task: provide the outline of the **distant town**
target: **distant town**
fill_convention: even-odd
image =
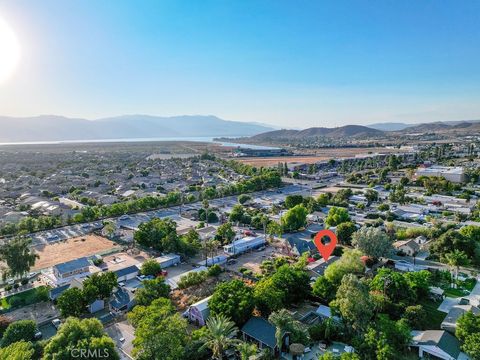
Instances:
[[[22,346],[36,358],[55,358],[48,354],[62,354],[63,340],[73,329],[90,328],[110,359],[343,359],[478,359],[480,352],[480,202],[480,165],[478,144],[474,141],[366,146],[361,140],[354,146],[320,149],[313,153],[302,146],[226,144],[186,142],[97,143],[0,146],[0,255],[3,277],[0,325],[4,349]],[[312,240],[321,229],[332,230],[339,241],[331,256],[323,258]]]

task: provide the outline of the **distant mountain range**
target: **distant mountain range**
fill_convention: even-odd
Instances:
[[[256,135],[251,137],[251,140],[256,141],[265,141],[284,138],[295,138],[299,139],[304,138],[320,137],[337,138],[351,137],[354,138],[363,138],[383,136],[385,132],[365,126],[357,125],[347,125],[340,127],[332,128],[318,127],[314,127],[303,130],[284,130],[286,129],[272,131]]]
[[[379,130],[384,131],[399,131],[404,130],[408,128],[429,128],[427,127],[437,128],[441,127],[445,129],[449,128],[442,125],[458,125],[472,123],[472,124],[480,122],[480,120],[460,120],[458,121],[452,121],[434,122],[418,124],[410,124],[398,122],[392,122],[378,123],[367,125],[366,126],[370,128]]]
[[[346,138],[357,139],[375,139],[401,136],[403,135],[433,133],[448,136],[458,136],[480,134],[480,121],[474,120],[472,121],[462,121],[438,122],[421,124],[385,123],[366,126],[356,125],[348,125],[334,128],[316,127],[309,128],[302,130],[297,130],[285,129],[266,132],[250,137],[248,141],[258,142],[287,141],[290,139],[305,139],[318,137],[322,137],[334,139]]]
[[[209,137],[232,136],[249,136],[275,129],[264,124],[224,120],[214,116],[203,116],[199,115],[166,117],[143,115],[128,115],[92,120],[51,115],[43,115],[34,117],[14,117],[0,116],[0,142],[18,142],[82,140],[118,139],[136,138],[179,137]]]

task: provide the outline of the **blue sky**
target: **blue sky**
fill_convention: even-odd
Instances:
[[[7,82],[0,84],[0,114],[7,115],[59,114],[67,116],[93,118],[132,113],[160,115],[211,114],[230,120],[257,121],[286,127],[333,126],[391,121],[416,122],[443,120],[480,119],[480,1],[428,1],[424,0],[372,1],[266,1],[231,0],[215,1],[31,0],[0,1],[0,16],[14,29],[21,46],[21,60],[14,75]]]

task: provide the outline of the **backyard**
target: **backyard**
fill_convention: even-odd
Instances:
[[[3,298],[0,300],[1,312],[7,312],[12,310],[16,308],[25,306],[48,300],[48,296],[49,288],[45,286],[42,286],[34,288],[15,294],[13,294]]]

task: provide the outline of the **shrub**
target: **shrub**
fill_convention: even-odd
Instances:
[[[26,278],[25,278],[21,280],[21,284],[24,285],[28,284],[29,280]]]
[[[12,289],[12,285],[6,285],[4,289],[6,290],[4,291],[11,291]]]
[[[222,272],[222,268],[217,264],[216,264],[212,266],[208,269],[208,276],[218,276]]]
[[[197,285],[205,281],[208,275],[207,271],[201,271],[199,272],[193,272],[186,275],[180,278],[180,281],[178,282],[178,286],[180,289],[184,289],[189,287],[192,286]]]

